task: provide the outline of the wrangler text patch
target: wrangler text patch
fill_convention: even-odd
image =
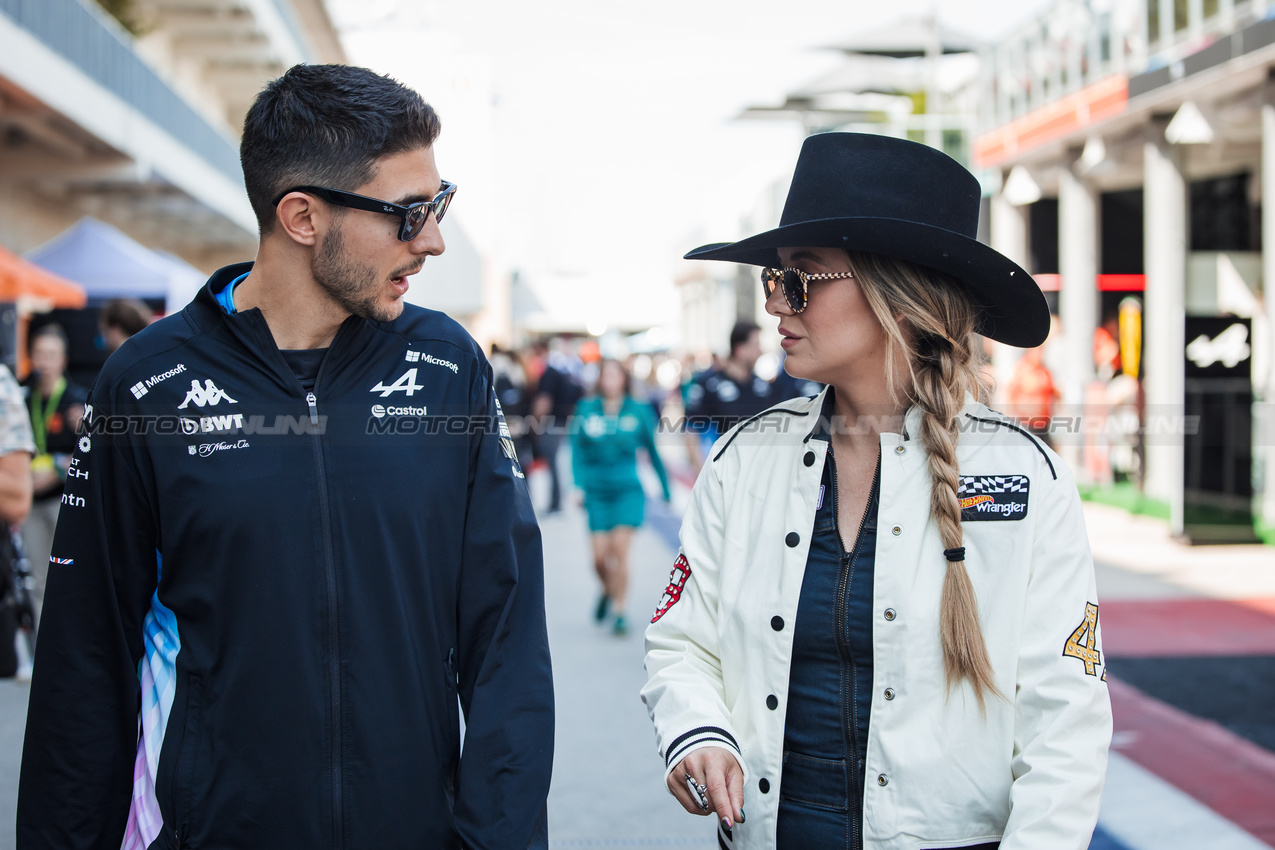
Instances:
[[[979,521],[997,521],[1020,520],[1027,515],[1029,489],[1029,478],[1024,475],[993,475],[989,476],[960,476],[958,495],[962,522]]]

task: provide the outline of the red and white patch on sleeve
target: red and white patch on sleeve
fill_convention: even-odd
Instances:
[[[677,603],[680,599],[687,580],[691,574],[689,563],[684,555],[679,555],[671,571],[669,582],[658,604],[655,612],[650,622],[655,623],[665,615],[671,607]]]

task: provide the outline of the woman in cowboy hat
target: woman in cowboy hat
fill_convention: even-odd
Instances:
[[[922,145],[886,137],[832,133],[810,137],[803,146],[779,228],[736,243],[704,246],[686,256],[761,265],[767,310],[778,318],[790,374],[829,385],[819,396],[781,403],[719,439],[695,485],[671,579],[647,631],[645,702],[653,720],[670,790],[687,810],[719,818],[719,844],[728,848],[1085,848],[1096,822],[1111,730],[1093,570],[1076,486],[1059,457],[1016,423],[986,408],[975,355],[975,333],[1016,346],[1040,345],[1050,326],[1045,300],[1027,272],[975,239],[980,191],[973,176],[945,155]]]

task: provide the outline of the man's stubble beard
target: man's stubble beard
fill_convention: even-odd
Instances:
[[[312,261],[312,275],[321,288],[349,314],[374,321],[389,322],[397,318],[402,308],[401,302],[395,301],[389,309],[380,304],[381,283],[374,268],[354,262],[346,255],[342,228],[337,224],[330,230]]]

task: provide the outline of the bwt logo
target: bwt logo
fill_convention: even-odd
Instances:
[[[196,419],[182,417],[180,420],[182,432],[188,435],[200,433],[231,433],[244,427],[243,414],[232,414],[217,416],[207,416]]]

